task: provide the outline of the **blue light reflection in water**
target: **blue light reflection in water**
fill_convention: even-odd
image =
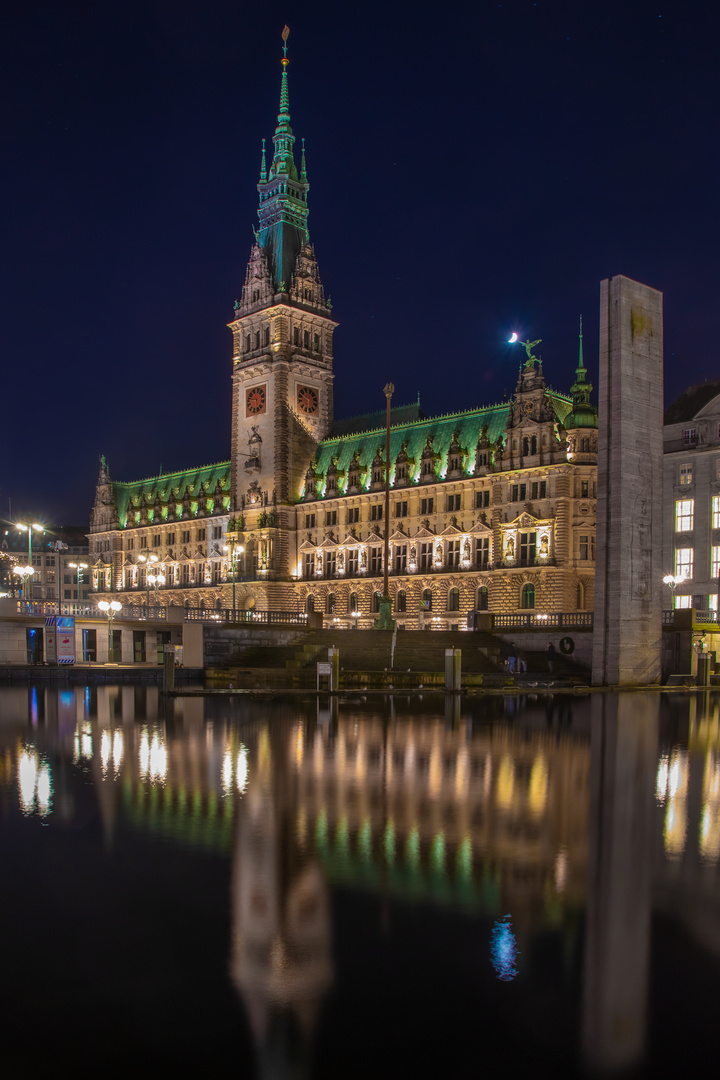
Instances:
[[[511,916],[508,914],[494,924],[491,936],[491,959],[498,978],[503,981],[512,981],[518,973],[516,964],[518,953],[516,941],[510,922]]]

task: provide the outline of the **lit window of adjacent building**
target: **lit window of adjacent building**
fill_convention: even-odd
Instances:
[[[692,483],[693,477],[693,465],[688,463],[680,465],[679,472],[679,481],[681,485],[688,485]]]
[[[720,546],[713,546],[711,550],[711,576],[717,579],[720,575]]]
[[[680,609],[692,608],[692,599],[691,595],[685,594],[675,595],[675,608]]]
[[[682,436],[682,440],[684,445],[689,446],[694,446],[696,442],[696,429],[694,428],[683,429]]]
[[[684,500],[676,500],[675,507],[675,532],[688,532],[693,530],[694,526],[694,499],[686,499]]]
[[[720,496],[712,496],[712,529],[720,528]]]
[[[717,593],[708,596],[708,610],[718,612],[718,597]]]
[[[693,562],[694,548],[677,548],[675,552],[675,576],[682,575],[688,580],[692,579],[693,573]]]

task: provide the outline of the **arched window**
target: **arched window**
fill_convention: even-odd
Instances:
[[[215,601],[215,609],[218,611],[222,609],[222,601],[220,597],[217,597]]]
[[[458,588],[454,587],[449,590],[447,604],[447,610],[455,612],[460,610],[460,596]]]
[[[406,613],[406,592],[403,590],[399,590],[397,594],[396,601],[396,613]]]
[[[336,604],[336,599],[335,594],[331,592],[327,594],[326,600],[326,604],[325,608],[326,614],[332,615],[334,613]]]
[[[310,614],[314,612],[315,608],[314,603],[314,596],[308,596],[306,600],[306,613]]]
[[[348,605],[348,612],[351,614],[359,611],[358,595],[355,591],[350,594]]]
[[[533,455],[537,454],[537,448],[538,450],[537,441],[537,436],[533,435],[531,439],[531,454]]]
[[[309,331],[305,330],[303,334],[303,344],[305,349],[309,349],[310,345],[310,338]]]
[[[535,605],[535,589],[534,585],[530,583],[523,584],[521,595],[521,608],[526,609],[534,609]]]
[[[375,591],[373,595],[373,613],[379,613],[380,607],[380,600],[382,595],[379,591]]]
[[[582,610],[584,606],[584,588],[582,583],[578,582],[576,590],[576,606],[578,610]]]
[[[432,591],[429,589],[425,589],[422,594],[422,609],[428,612],[432,610]]]
[[[476,609],[480,611],[484,611],[488,610],[489,600],[488,589],[486,586],[482,586],[477,589]]]

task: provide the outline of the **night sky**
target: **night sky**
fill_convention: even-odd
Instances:
[[[311,236],[339,328],[335,335],[336,417],[384,408],[383,384],[394,381],[397,406],[418,399],[430,415],[498,401],[513,391],[522,349],[505,344],[511,330],[536,340],[549,384],[566,391],[574,378],[579,314],[583,314],[586,361],[597,389],[599,283],[620,272],[665,292],[666,406],[690,383],[720,377],[715,311],[718,286],[718,14],[711,3],[628,0],[505,0],[501,3],[249,3],[220,0],[42,4],[28,0],[5,14],[0,47],[2,150],[0,337],[2,352],[2,442],[0,514],[66,524],[88,522],[101,452],[115,480],[124,480],[229,459],[231,338],[226,326],[243,283],[256,215],[261,138],[272,139],[278,109],[282,26],[289,23],[290,103],[294,135],[306,138]]]

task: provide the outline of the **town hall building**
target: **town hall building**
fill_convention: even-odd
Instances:
[[[383,589],[385,528],[389,534],[388,572],[394,619],[409,628],[466,626],[469,612],[592,612],[594,603],[597,419],[580,344],[575,380],[564,395],[548,387],[530,341],[511,400],[437,417],[426,416],[418,404],[391,410],[390,457],[386,462],[385,412],[352,419],[335,419],[333,404],[333,337],[337,326],[308,233],[308,182],[304,148],[297,155],[289,110],[287,35],[284,31],[280,106],[270,162],[263,149],[259,184],[259,220],[241,294],[232,312],[232,404],[228,461],[132,482],[116,482],[102,458],[89,534],[93,591],[129,606],[151,605],[321,612],[344,625],[372,626]],[[389,471],[389,521],[385,520],[386,467]]]

